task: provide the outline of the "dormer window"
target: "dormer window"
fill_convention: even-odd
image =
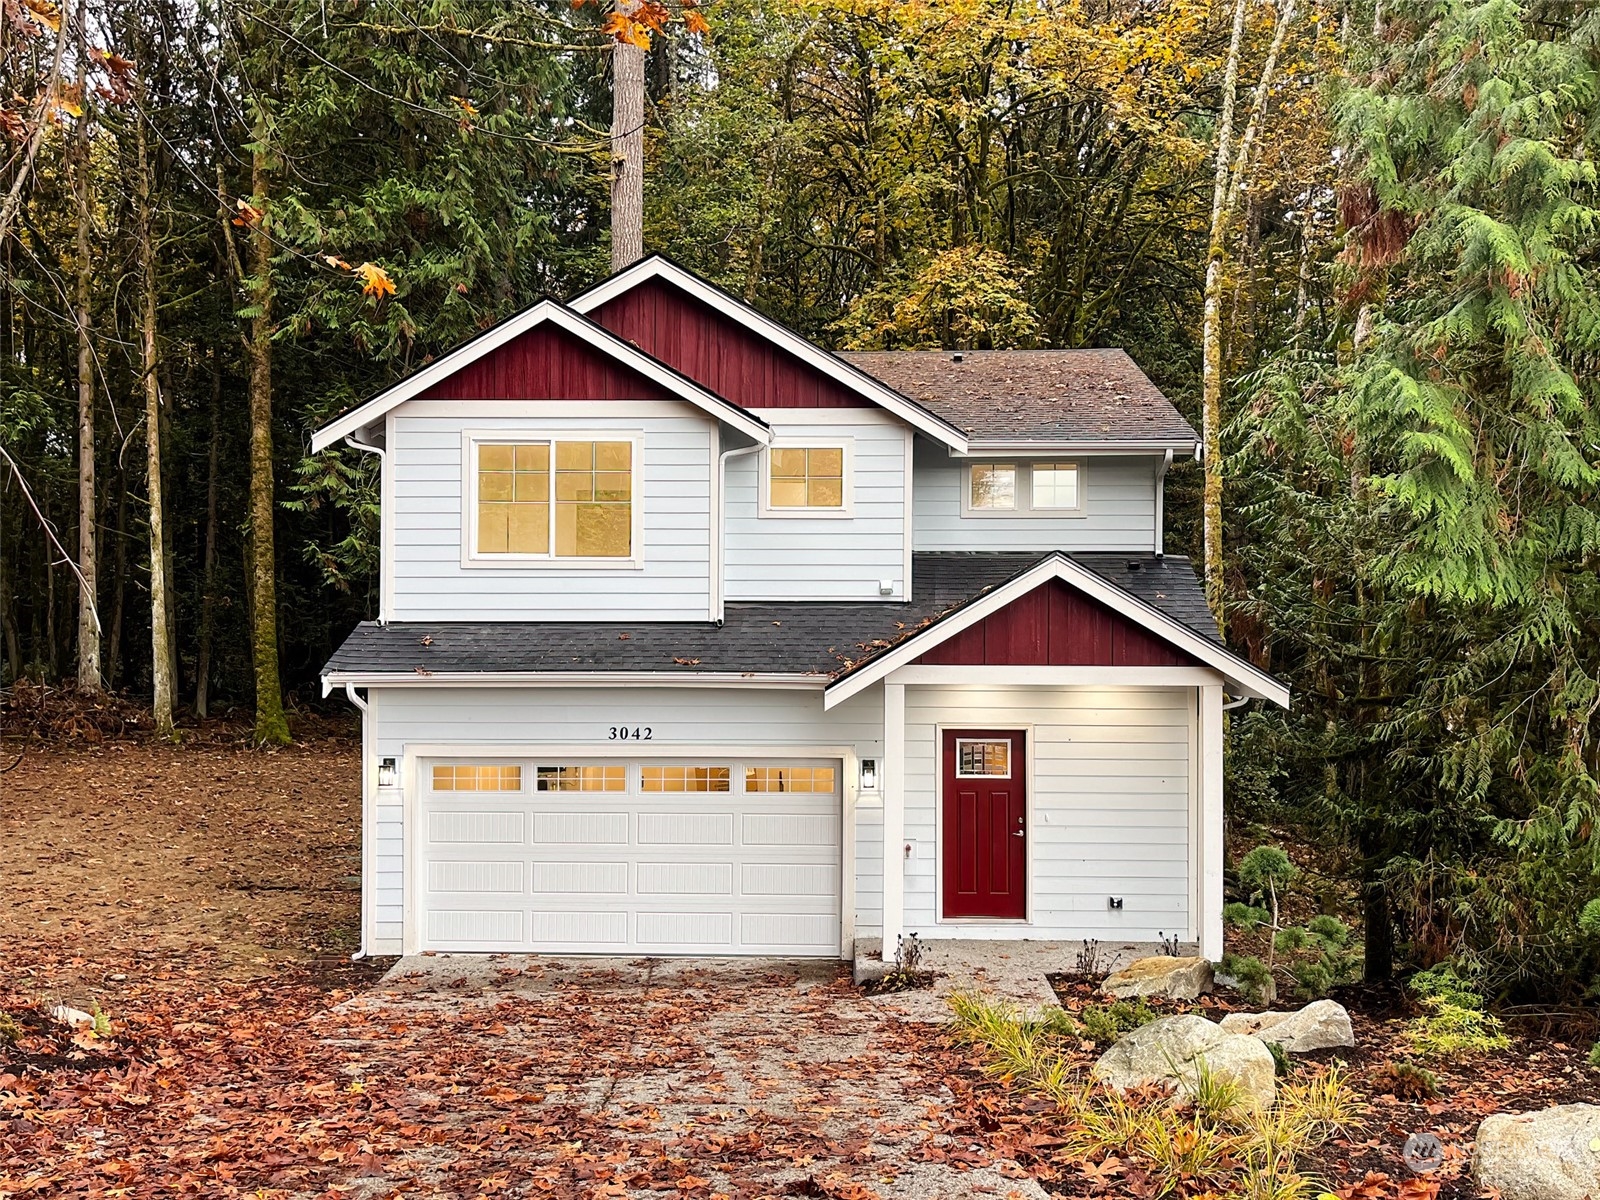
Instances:
[[[503,439],[489,435],[467,435],[464,448],[470,494],[467,514],[467,561],[526,564],[570,560],[610,566],[633,561],[637,540],[633,480],[636,439],[612,434],[595,436]]]
[[[968,516],[1078,517],[1085,515],[1082,462],[972,463],[966,467],[962,512]]]
[[[765,466],[762,480],[761,511],[764,516],[826,517],[849,516],[851,507],[850,444],[774,446],[764,454]]]

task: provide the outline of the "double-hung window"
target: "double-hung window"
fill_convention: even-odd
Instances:
[[[1004,515],[1073,517],[1085,515],[1083,468],[1081,462],[1011,462],[971,463],[966,467],[962,503],[963,514],[971,516],[999,516]]]
[[[468,513],[470,558],[478,562],[559,560],[630,560],[636,556],[637,518],[634,481],[637,439],[616,435],[506,438],[468,435],[465,446],[469,490]]]

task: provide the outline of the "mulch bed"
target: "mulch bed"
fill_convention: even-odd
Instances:
[[[1338,1064],[1369,1109],[1361,1136],[1333,1140],[1304,1158],[1303,1166],[1340,1194],[1356,1200],[1426,1197],[1436,1181],[1440,1200],[1462,1200],[1480,1195],[1469,1170],[1472,1142],[1481,1119],[1493,1113],[1535,1110],[1559,1104],[1600,1101],[1600,1069],[1588,1065],[1589,1038],[1581,1036],[1594,1025],[1592,1012],[1513,1012],[1508,1025],[1512,1046],[1495,1054],[1468,1058],[1417,1060],[1404,1049],[1403,1028],[1422,1011],[1399,985],[1352,985],[1334,990],[1331,997],[1350,1011],[1357,1047],[1294,1056],[1298,1070],[1314,1064]],[[1236,994],[1225,989],[1190,1002],[1150,998],[1146,1004],[1160,1016],[1192,1011],[1216,1021],[1229,1012],[1257,1010]],[[1090,1005],[1110,1002],[1099,990],[1099,978],[1067,973],[1049,976],[1064,1009],[1077,1014]],[[1443,1145],[1444,1167],[1416,1182],[1400,1151],[1412,1133],[1433,1133]],[[1439,1088],[1433,1097],[1398,1095],[1389,1069],[1397,1060],[1418,1062],[1438,1079]],[[1051,1183],[1057,1194],[1076,1196],[1104,1195],[1091,1180],[1078,1185]],[[1297,1009],[1304,1001],[1280,997],[1277,1009]],[[1093,1063],[1097,1052],[1086,1048],[1081,1055],[1084,1068]]]

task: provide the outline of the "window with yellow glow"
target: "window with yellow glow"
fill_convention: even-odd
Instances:
[[[522,769],[519,765],[449,764],[435,764],[431,773],[432,789],[436,792],[516,792],[522,789]]]
[[[481,443],[477,445],[477,555],[518,555],[560,558],[627,558],[633,554],[632,441],[554,441],[519,443]]]
[[[706,766],[644,766],[641,771],[641,787],[644,792],[712,792],[725,793],[730,791],[730,768]]]
[[[626,765],[577,765],[541,766],[537,767],[536,787],[539,792],[622,792],[626,790]]]
[[[843,509],[845,505],[845,452],[843,447],[773,448],[769,455],[769,507],[776,509]]]
[[[835,773],[832,767],[797,767],[770,766],[746,768],[744,790],[748,793],[833,793],[835,789]]]

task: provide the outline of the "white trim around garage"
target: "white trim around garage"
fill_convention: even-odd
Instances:
[[[412,743],[405,746],[401,760],[403,845],[402,850],[402,954],[420,953],[422,947],[421,912],[417,886],[423,867],[423,847],[419,832],[423,789],[418,765],[425,759],[455,757],[470,759],[529,758],[614,758],[637,760],[648,758],[707,758],[735,762],[793,758],[834,759],[840,763],[839,814],[840,862],[839,955],[843,960],[852,957],[856,935],[857,902],[856,883],[856,811],[859,798],[859,760],[856,747],[843,745],[748,745],[733,747],[721,744],[628,741],[595,743]]]

